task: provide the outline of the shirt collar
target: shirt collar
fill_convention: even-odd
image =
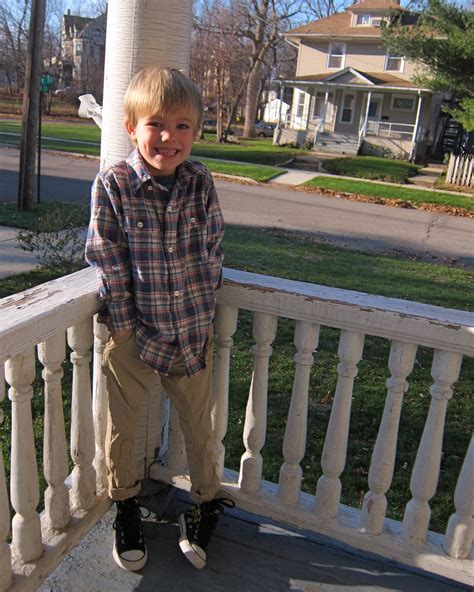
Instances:
[[[146,166],[138,148],[135,148],[126,161],[133,171],[131,182],[133,189],[136,192],[143,184],[152,179],[152,176]],[[203,172],[202,171],[198,164],[188,160],[178,166],[176,180],[177,184],[184,187],[188,184],[191,177],[192,177]]]

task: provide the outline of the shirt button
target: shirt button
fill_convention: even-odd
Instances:
[[[174,297],[175,295],[176,297],[180,295],[180,292],[179,291],[175,291],[174,293]]]
[[[153,191],[153,187],[152,185],[148,185],[147,188],[148,191]]]
[[[178,333],[182,333],[184,332],[184,328],[183,327],[179,327],[178,329]]]
[[[173,207],[171,205],[167,207],[168,211],[171,211],[169,212],[173,211]]]
[[[168,250],[169,253],[173,253],[174,250],[173,247],[169,247]]]
[[[137,224],[138,229],[139,228],[143,228],[144,225],[143,222],[139,221]]]
[[[195,217],[191,217],[190,222],[191,220],[192,225],[193,224],[196,222],[196,218]]]

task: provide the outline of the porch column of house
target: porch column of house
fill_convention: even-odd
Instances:
[[[123,124],[123,99],[127,86],[134,74],[144,67],[151,66],[171,67],[188,72],[193,12],[193,0],[184,0],[170,4],[167,0],[109,0],[107,15],[107,31],[104,76],[104,89],[101,152],[101,166],[106,166],[123,159],[127,157],[132,148]]]
[[[422,98],[421,91],[418,91],[418,98],[417,109],[414,127],[412,139],[412,146],[410,156],[410,161],[414,160],[416,155],[417,135],[418,135],[420,115],[422,102]]]
[[[371,99],[372,95],[372,91],[370,89],[367,94],[367,103],[365,112],[365,116],[363,125],[360,130],[359,137],[359,145],[361,144],[362,138],[366,136],[369,112]]]
[[[282,108],[284,93],[285,87],[283,83],[280,83],[279,101],[280,101],[279,105],[278,114],[278,120],[277,129],[281,129],[282,119]]]

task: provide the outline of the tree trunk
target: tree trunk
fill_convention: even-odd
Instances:
[[[260,67],[256,66],[250,74],[247,87],[245,101],[245,122],[244,126],[243,137],[251,138],[256,137],[255,124],[259,91],[260,87]]]
[[[42,69],[42,55],[45,14],[45,0],[33,0],[31,8],[31,14],[29,31],[28,50],[25,75],[25,82],[23,100],[22,134],[20,148],[20,160],[18,190],[18,209],[22,211],[32,210],[34,199],[35,164],[38,142],[38,130],[40,102],[40,81]]]

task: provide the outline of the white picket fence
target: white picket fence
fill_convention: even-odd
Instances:
[[[451,153],[446,176],[446,183],[456,185],[467,187],[472,187],[474,184],[474,155],[470,154],[460,155],[456,156],[452,153]]]

